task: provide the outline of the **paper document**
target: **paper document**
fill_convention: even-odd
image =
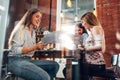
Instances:
[[[42,39],[41,37],[41,40],[42,42],[47,44],[48,43],[60,43],[60,37],[63,33],[60,31],[53,31],[55,32],[51,32],[47,34],[46,33]]]

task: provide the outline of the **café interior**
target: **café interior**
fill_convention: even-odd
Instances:
[[[72,38],[75,32],[75,26],[76,24],[81,22],[80,18],[84,13],[89,12],[89,11],[94,13],[98,18],[103,28],[105,33],[106,49],[104,55],[107,69],[112,67],[113,71],[120,77],[120,60],[119,56],[120,52],[120,27],[119,29],[120,23],[120,0],[0,0],[0,38],[1,36],[0,43],[0,64],[1,66],[0,70],[1,76],[0,74],[1,79],[0,80],[9,80],[7,79],[2,78],[3,74],[2,72],[3,52],[8,49],[8,40],[11,33],[14,27],[19,21],[28,9],[33,8],[37,8],[41,10],[42,16],[41,22],[39,28],[37,29],[36,36],[37,36],[36,41],[38,42],[41,41],[41,40],[49,44],[45,46],[44,51],[36,51],[32,58],[38,60],[43,59],[57,61],[60,66],[59,70],[54,80],[81,80],[81,79],[77,78],[79,77],[79,73],[77,73],[77,69],[76,65],[79,63],[75,62],[72,62],[72,61],[74,54],[74,44]],[[107,80],[103,78],[105,77],[93,76],[95,77],[89,80]],[[67,72],[66,75],[66,79],[65,78],[62,72],[62,71],[66,65]],[[72,65],[74,65],[76,72],[75,71],[73,75],[72,73]],[[24,79],[18,78],[16,79],[18,80],[22,80]],[[74,79],[71,77],[77,77]],[[16,80],[14,79],[8,79],[11,80]],[[48,37],[46,38],[43,37]]]

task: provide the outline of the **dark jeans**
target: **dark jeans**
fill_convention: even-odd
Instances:
[[[51,80],[53,79],[54,76],[55,78],[57,71],[58,73],[59,65],[57,62],[45,60],[32,60],[28,57],[23,57],[21,56],[17,57],[19,56],[15,56],[13,57],[9,57],[8,60],[9,60],[8,63],[8,70],[14,74],[14,75],[22,78],[26,80],[50,80],[51,77]]]
[[[84,62],[79,62],[80,64],[80,80],[89,80],[90,77],[94,76],[101,77],[105,78],[109,80],[111,79],[112,80],[116,80],[117,77],[113,71],[106,69],[105,65],[104,64],[102,65],[89,64]]]
[[[103,73],[105,70],[105,65],[99,65],[89,64],[81,60],[81,62],[79,59],[80,71],[80,75],[81,75],[80,79],[83,80],[89,80],[89,77],[95,75],[101,75],[98,73]]]

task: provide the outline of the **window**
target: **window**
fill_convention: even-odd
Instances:
[[[2,54],[4,49],[5,35],[6,30],[7,18],[8,12],[9,0],[0,0],[0,34],[1,32],[0,36],[1,40],[0,38],[0,54],[1,52],[0,57],[0,67],[2,64],[2,60],[3,54]],[[1,78],[1,66],[0,68],[0,80]]]
[[[94,7],[94,0],[62,0],[62,2],[61,6],[62,4],[61,9],[61,13],[63,14],[61,24],[74,23],[78,21],[80,21],[80,17],[86,12],[89,11],[93,11]]]
[[[94,0],[57,0],[57,24],[56,22],[57,29],[56,27],[57,31],[62,31],[66,33],[67,31],[67,34],[74,34],[75,29],[74,31],[74,29],[77,22],[80,22],[80,18],[84,13],[89,11],[93,11],[94,7]],[[71,49],[73,48],[72,47],[72,46],[67,45],[70,47],[72,48],[68,48]],[[68,42],[70,41],[65,41]],[[63,44],[65,44],[64,42]],[[71,43],[70,45],[72,45]]]

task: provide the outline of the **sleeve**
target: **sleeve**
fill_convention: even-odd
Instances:
[[[24,38],[23,36],[21,40],[20,35],[21,35],[19,30],[18,33],[17,31],[12,40],[12,43],[11,50],[13,54],[21,54],[22,52],[23,47],[24,43]]]
[[[87,38],[88,38],[88,34],[85,33],[82,35],[83,39],[83,44],[84,46]]]

